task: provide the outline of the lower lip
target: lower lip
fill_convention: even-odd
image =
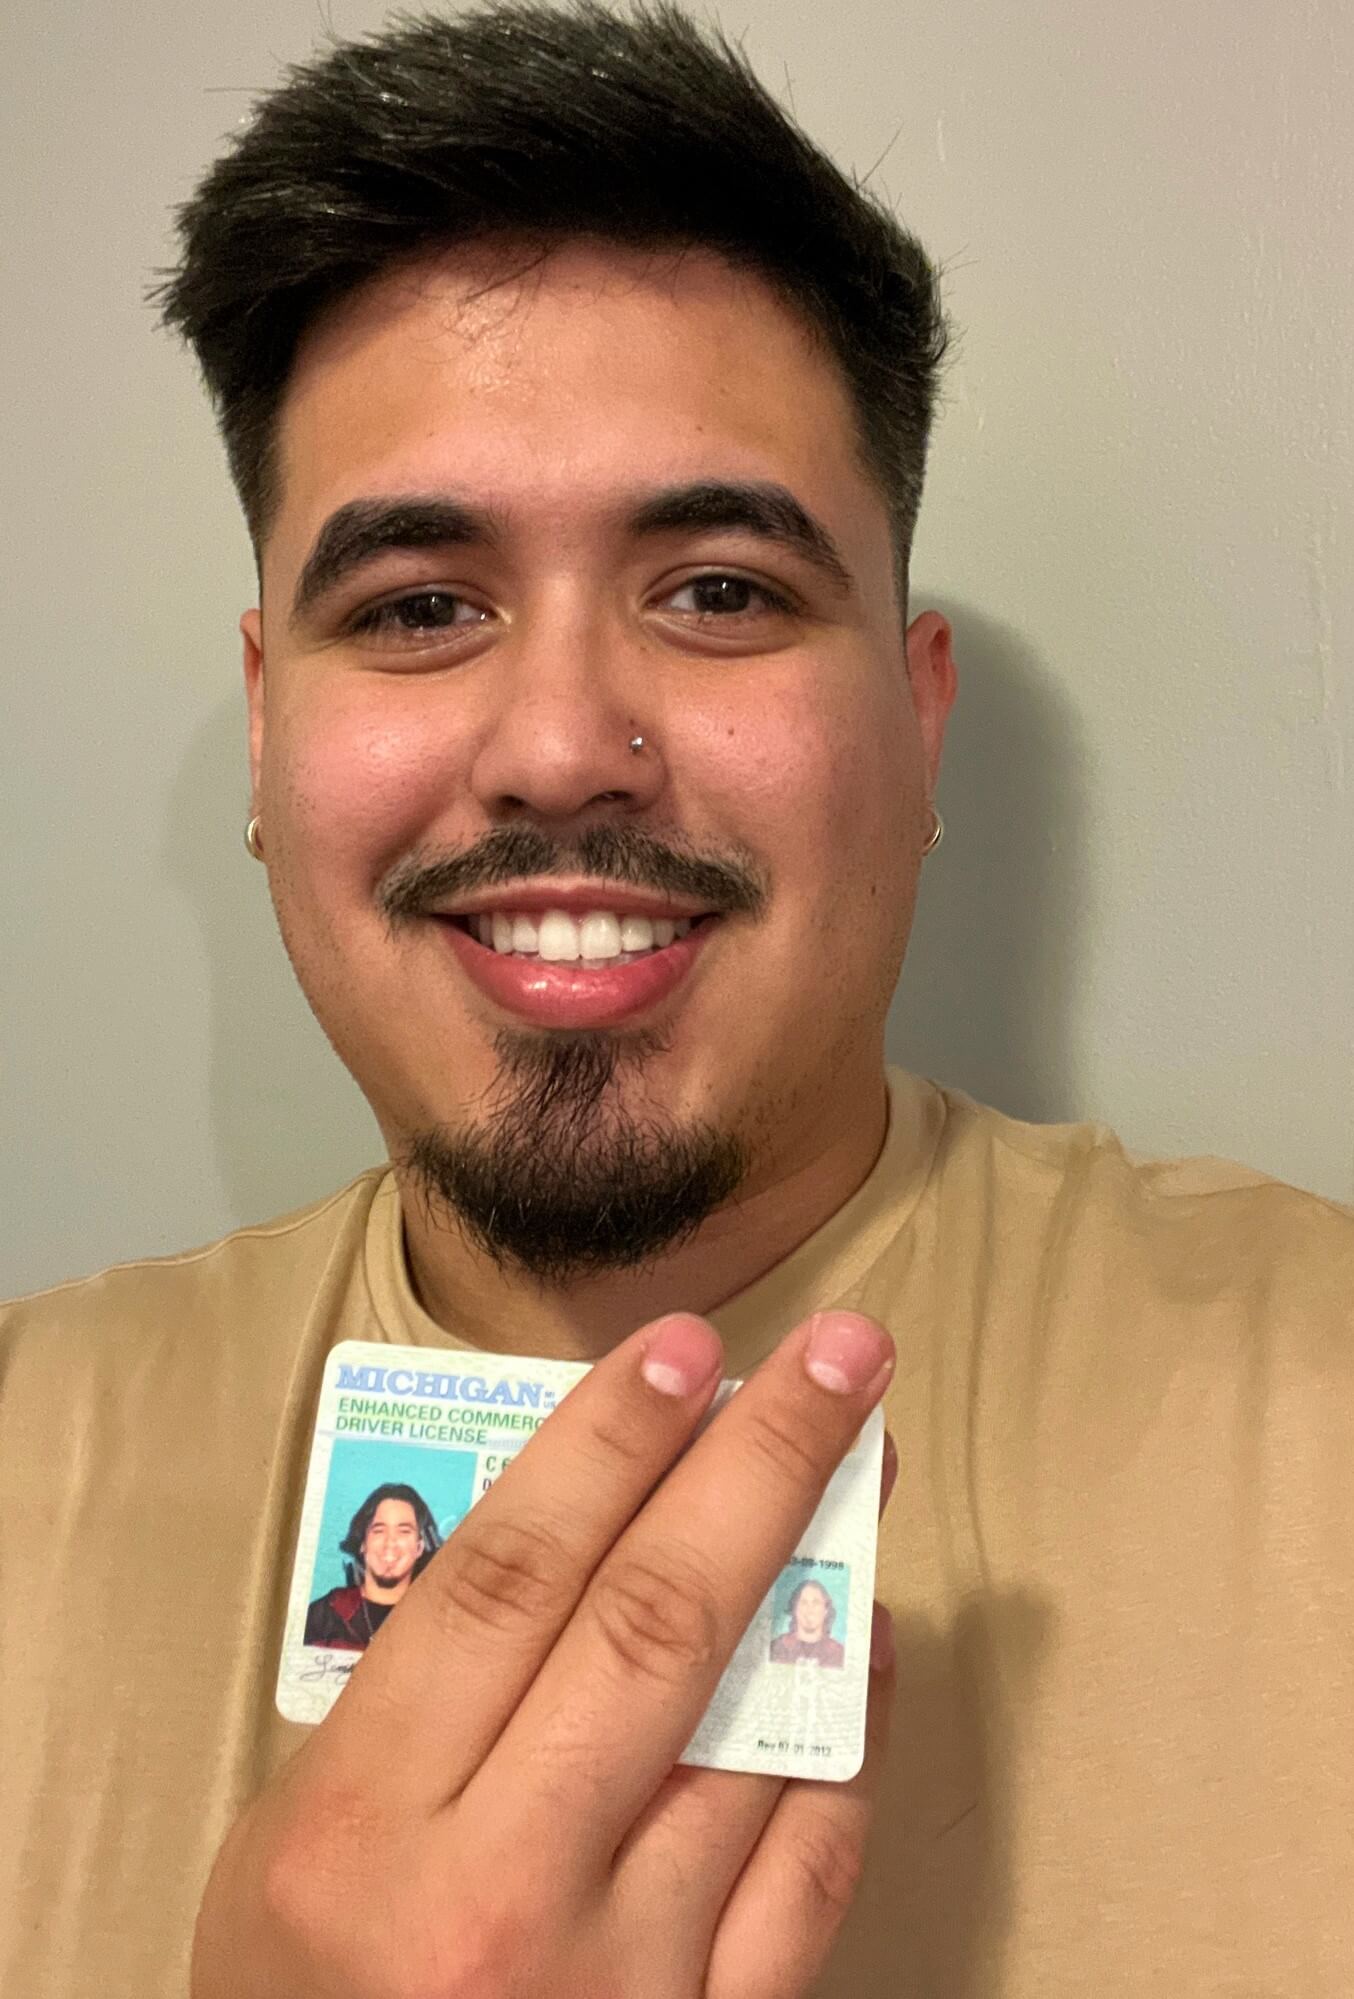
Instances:
[[[660,1003],[674,993],[691,971],[716,920],[705,921],[674,943],[625,965],[613,964],[584,969],[581,962],[551,962],[497,953],[448,920],[434,919],[447,938],[473,984],[500,1007],[535,1025],[577,1029],[613,1026]]]

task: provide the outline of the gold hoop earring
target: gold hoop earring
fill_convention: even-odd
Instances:
[[[932,808],[931,813],[933,824],[933,828],[921,851],[923,857],[932,853],[938,846],[943,838],[944,830],[944,824],[939,812]]]
[[[265,858],[259,834],[261,819],[257,814],[249,819],[244,830],[244,841],[248,852],[253,859],[262,862]]]

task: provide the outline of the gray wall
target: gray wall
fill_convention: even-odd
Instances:
[[[964,683],[941,801],[948,816],[890,1030],[890,1054],[1026,1116],[1101,1116],[1141,1150],[1234,1154],[1339,1198],[1354,1197],[1354,875],[1351,525],[1350,10],[1342,0],[1075,3],[898,8],[892,0],[743,0],[722,15],[811,130],[888,194],[948,266],[948,297],[965,334],[939,433],[914,573],[915,597],[954,616]],[[31,1287],[134,1254],[170,1250],[316,1196],[379,1154],[374,1124],[294,992],[257,870],[239,844],[247,797],[235,619],[253,595],[249,555],[192,366],[154,326],[142,289],[170,254],[167,217],[252,97],[323,33],[374,26],[383,9],[351,0],[239,0],[207,6],[16,0],[3,32],[6,229],[7,694],[0,757],[4,874],[2,1291]]]

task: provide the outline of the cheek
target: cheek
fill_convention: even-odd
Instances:
[[[736,787],[737,816],[754,851],[766,857],[779,889],[792,891],[795,904],[818,903],[817,920],[824,927],[860,939],[862,928],[887,931],[894,920],[898,882],[924,789],[919,737],[909,697],[877,677],[833,670],[824,665],[811,682],[768,693],[728,731],[726,766]]]
[[[300,690],[282,708],[265,741],[264,798],[279,837],[278,856],[293,873],[369,883],[429,830],[430,820],[457,795],[457,747],[444,715],[434,722],[432,704],[380,687],[355,679]]]

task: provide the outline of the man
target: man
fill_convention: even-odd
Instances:
[[[167,311],[201,356],[259,557],[261,601],[242,620],[254,792],[250,829],[299,981],[375,1110],[393,1161],[315,1207],[184,1257],[118,1271],[14,1308],[7,1346],[0,1554],[26,1629],[0,1708],[12,1848],[0,1894],[6,1991],[180,1993],[206,1999],[473,1992],[788,1999],[809,1989],[861,1999],[1349,1991],[1354,1800],[1346,1743],[1354,1619],[1348,1538],[1350,1217],[1238,1168],[1140,1165],[1098,1127],[1027,1128],[883,1065],[883,1023],[906,943],[955,677],[945,620],[907,607],[907,561],[943,335],[933,276],[919,248],[784,121],[732,55],[680,18],[508,10],[335,49],[271,98],[189,205]],[[349,1337],[599,1359],[400,1602],[320,1729],[283,1724],[271,1696],[310,1423],[324,1355]],[[841,1455],[884,1392],[900,1470],[882,1532],[871,1748],[859,1783],[818,1786],[674,1767],[697,1716]],[[722,1368],[751,1380],[688,1451]]]
[[[827,1667],[840,1668],[844,1663],[844,1647],[831,1635],[835,1616],[835,1606],[826,1588],[816,1580],[806,1579],[793,1590],[787,1609],[787,1629],[771,1641],[770,1656],[774,1662],[792,1664],[806,1660]]]
[[[423,1497],[410,1485],[388,1482],[373,1490],[355,1512],[339,1550],[350,1558],[348,1583],[330,1589],[309,1605],[304,1630],[306,1645],[363,1651],[442,1542],[435,1523]]]

